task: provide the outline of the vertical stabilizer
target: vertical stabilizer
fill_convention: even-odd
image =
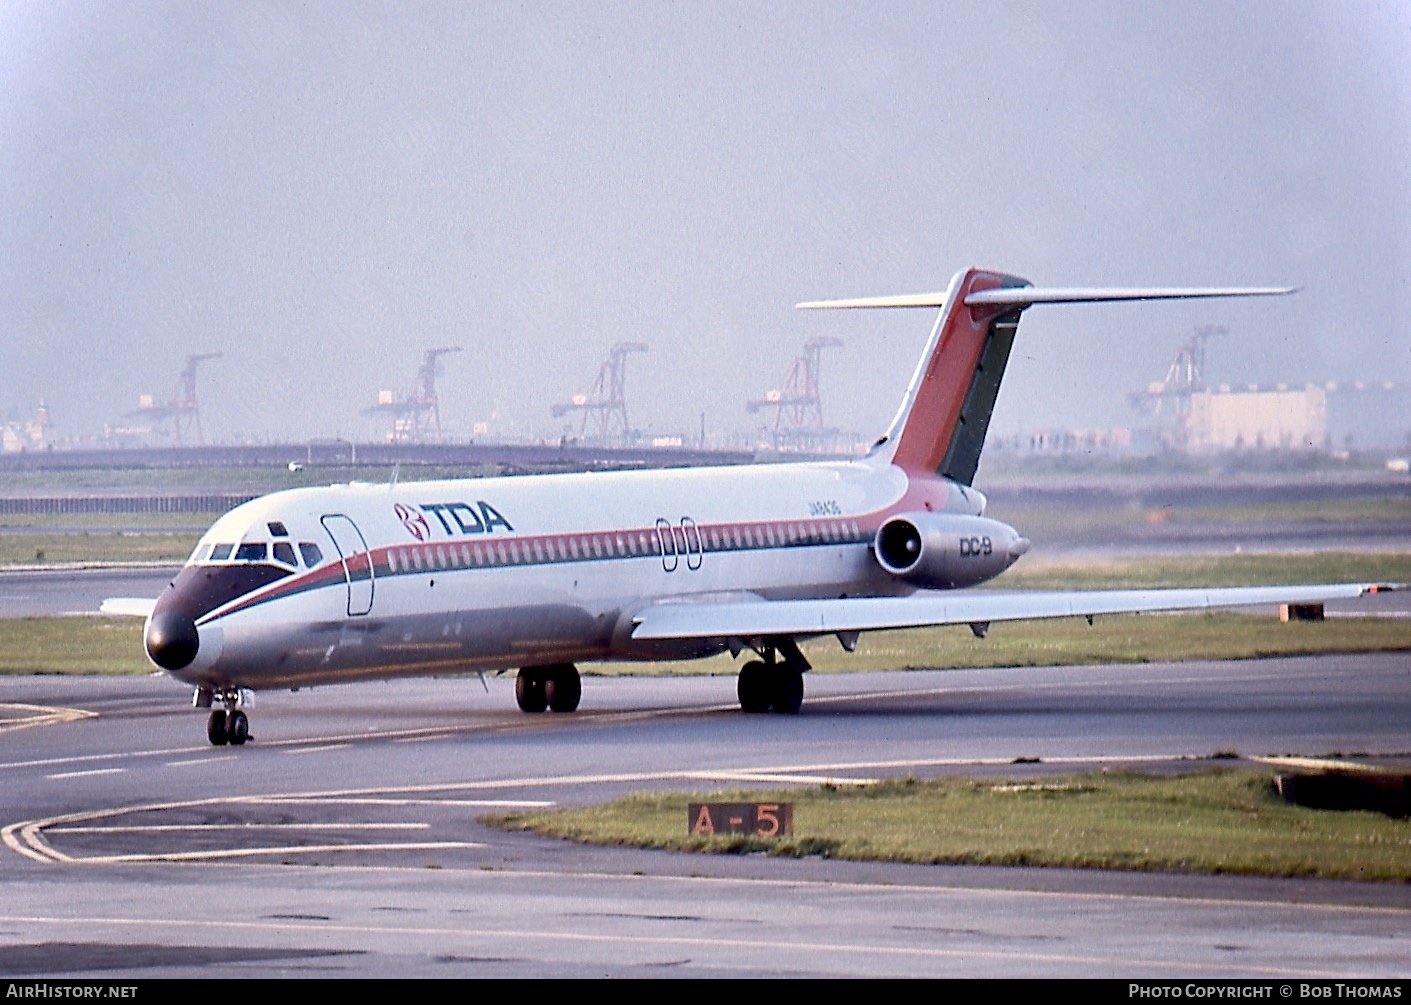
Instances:
[[[810,303],[803,307],[941,307],[927,346],[894,419],[878,446],[877,455],[914,473],[937,473],[967,486],[973,479],[1022,308],[1009,304],[967,304],[967,299],[980,291],[1026,287],[1026,279],[972,268],[955,275],[943,297],[935,294]]]

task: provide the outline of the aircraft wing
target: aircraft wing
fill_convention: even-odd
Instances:
[[[1125,613],[1160,612],[1280,604],[1310,604],[1402,588],[1404,584],[1330,584],[1263,587],[1163,589],[1060,592],[1042,591],[922,591],[908,596],[774,601],[670,601],[646,607],[634,614],[633,639],[793,637],[954,624],[984,624],[992,622]]]
[[[152,598],[107,598],[100,605],[100,613],[111,616],[126,617],[149,617],[157,601]]]

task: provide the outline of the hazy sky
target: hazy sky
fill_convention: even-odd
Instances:
[[[549,407],[589,388],[610,345],[624,339],[651,346],[628,363],[632,424],[657,433],[745,431],[763,424],[743,403],[778,385],[807,338],[833,334],[847,343],[823,356],[827,420],[872,437],[889,421],[932,322],[928,312],[795,312],[800,299],[942,290],[953,272],[971,264],[1014,272],[1042,285],[1291,284],[1303,291],[1278,301],[1036,308],[1025,316],[993,429],[1136,423],[1125,395],[1160,377],[1195,325],[1224,324],[1231,334],[1210,344],[1208,377],[1230,383],[1411,377],[1411,2],[1265,2],[357,3],[6,0],[0,7],[0,418],[27,417],[42,396],[61,436],[94,433],[135,407],[142,392],[169,397],[186,353],[222,350],[198,383],[207,437],[226,443],[379,433],[361,413],[382,388],[409,390],[424,348],[455,344],[440,381],[443,422],[460,437],[487,420],[494,435],[556,437],[567,425]]]

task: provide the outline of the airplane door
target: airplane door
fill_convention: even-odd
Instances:
[[[349,616],[367,615],[372,607],[375,583],[371,561],[366,542],[358,528],[350,518],[344,515],[324,515],[321,519],[339,555],[347,585],[347,612]]]
[[[660,557],[663,563],[664,571],[674,573],[679,563],[677,542],[670,522],[664,518],[658,518],[656,522],[656,531]]]
[[[656,522],[656,534],[659,554],[662,560],[664,571],[669,573],[677,570],[683,557],[688,570],[699,570],[703,561],[704,544],[699,527],[691,517],[682,517],[678,527],[665,518],[658,518]]]
[[[699,528],[693,519],[689,517],[683,517],[680,522],[686,559],[687,569],[696,570],[701,567],[703,556],[703,544]]]

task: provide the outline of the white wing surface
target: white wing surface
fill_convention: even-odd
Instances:
[[[1129,613],[1158,612],[1282,604],[1311,604],[1401,588],[1401,584],[1327,584],[1263,587],[1163,589],[1061,592],[1017,591],[921,592],[904,597],[856,598],[777,601],[669,601],[643,608],[634,615],[633,638],[647,640],[694,638],[750,638],[817,635],[915,627]]]
[[[100,613],[111,616],[126,617],[138,617],[147,618],[151,613],[157,601],[153,598],[107,598],[100,605]]]

